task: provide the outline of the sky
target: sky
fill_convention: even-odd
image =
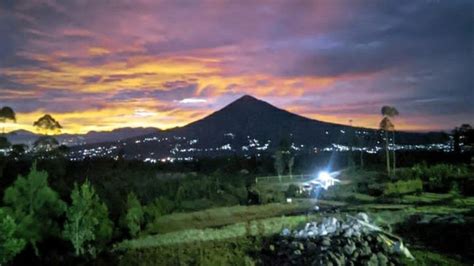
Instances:
[[[442,0],[404,1],[313,0],[259,1],[250,0],[232,1],[82,0],[29,0],[0,0],[0,106],[10,106],[17,112],[17,123],[6,123],[7,130],[23,129],[32,130],[32,123],[46,112],[54,116],[64,127],[63,132],[82,133],[92,130],[109,130],[121,127],[157,127],[165,129],[186,124],[206,116],[247,93],[283,109],[314,119],[345,124],[376,128],[381,118],[380,110],[383,105],[394,105],[400,112],[394,123],[397,129],[415,131],[449,130],[463,123],[474,124],[473,83],[474,64],[473,1]]]

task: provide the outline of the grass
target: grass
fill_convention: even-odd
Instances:
[[[428,192],[417,195],[406,195],[402,197],[402,203],[413,204],[431,204],[440,203],[448,201],[452,198],[452,195],[447,193],[446,194],[430,193],[426,193]]]
[[[406,259],[402,262],[406,265],[411,266],[422,266],[441,265],[460,266],[465,264],[456,259],[437,253],[426,250],[414,249],[410,250],[415,259],[414,261]]]
[[[147,234],[166,233],[188,229],[201,229],[211,227],[217,227],[242,222],[297,213],[305,211],[311,208],[314,203],[307,201],[298,201],[300,202],[289,204],[275,203],[263,205],[241,206],[226,207],[214,208],[201,211],[186,213],[176,213],[159,217],[154,222],[149,225],[144,233]]]
[[[310,219],[310,216],[302,215],[297,216],[285,217],[277,217],[265,219],[246,222],[242,222],[229,225],[216,229],[211,228],[201,229],[192,229],[155,235],[152,235],[136,239],[123,241],[115,246],[115,250],[136,249],[148,248],[172,245],[176,245],[193,242],[222,241],[222,240],[252,236],[265,236],[279,233],[284,228],[294,228],[306,222]]]

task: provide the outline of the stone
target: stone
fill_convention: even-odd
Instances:
[[[348,228],[346,229],[345,230],[343,236],[346,237],[352,237],[353,233],[354,235],[354,230],[352,228]]]
[[[367,243],[366,241],[365,243],[360,249],[360,255],[363,256],[369,256],[373,253],[372,252],[368,244]]]
[[[388,259],[383,253],[379,252],[377,254],[378,265],[381,266],[387,266],[389,261]]]
[[[376,255],[374,254],[372,254],[369,259],[367,264],[365,265],[372,266],[378,266],[378,259]]]
[[[307,248],[308,252],[313,253],[311,252],[316,252],[317,250],[317,245],[315,243],[311,242],[310,242],[308,243],[307,244]]]
[[[343,247],[344,254],[346,254],[348,256],[352,255],[356,249],[355,245],[351,245],[347,244]]]
[[[362,212],[358,213],[358,215],[357,213],[356,218],[363,221],[367,223],[369,223],[369,218],[367,214]]]
[[[322,246],[330,246],[331,244],[331,239],[326,237],[324,238],[323,239],[321,243]]]
[[[298,249],[300,250],[304,250],[305,249],[303,243],[299,242],[301,243],[298,243]]]

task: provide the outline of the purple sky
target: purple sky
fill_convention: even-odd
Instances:
[[[90,130],[105,130],[126,126],[152,126],[166,128],[188,123],[204,116],[245,94],[249,94],[299,114],[326,121],[346,123],[351,119],[359,126],[378,127],[381,105],[393,105],[399,109],[400,115],[395,122],[397,129],[414,130],[447,130],[464,123],[474,123],[473,86],[473,1],[338,1],[178,1],[130,0],[98,1],[11,0],[0,3],[0,106],[9,105],[17,111],[18,123],[6,125],[11,130],[20,128],[31,129],[32,122],[44,113],[50,113],[63,124],[65,132],[84,132]]]

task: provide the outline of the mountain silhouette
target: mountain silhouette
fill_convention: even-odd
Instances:
[[[334,144],[351,145],[357,136],[366,145],[373,145],[380,140],[380,132],[374,129],[358,128],[311,119],[286,111],[249,95],[245,95],[219,110],[201,119],[184,126],[161,131],[120,141],[120,150],[129,158],[139,159],[148,158],[199,156],[215,156],[232,154],[243,155],[249,155],[258,153],[271,152],[279,147],[280,143],[285,142],[293,145],[296,150],[311,152]],[[397,144],[415,144],[438,143],[443,142],[443,135],[439,133],[418,133],[396,132]],[[117,142],[111,142],[83,147],[89,149],[99,145],[103,147],[113,147],[117,151]]]

